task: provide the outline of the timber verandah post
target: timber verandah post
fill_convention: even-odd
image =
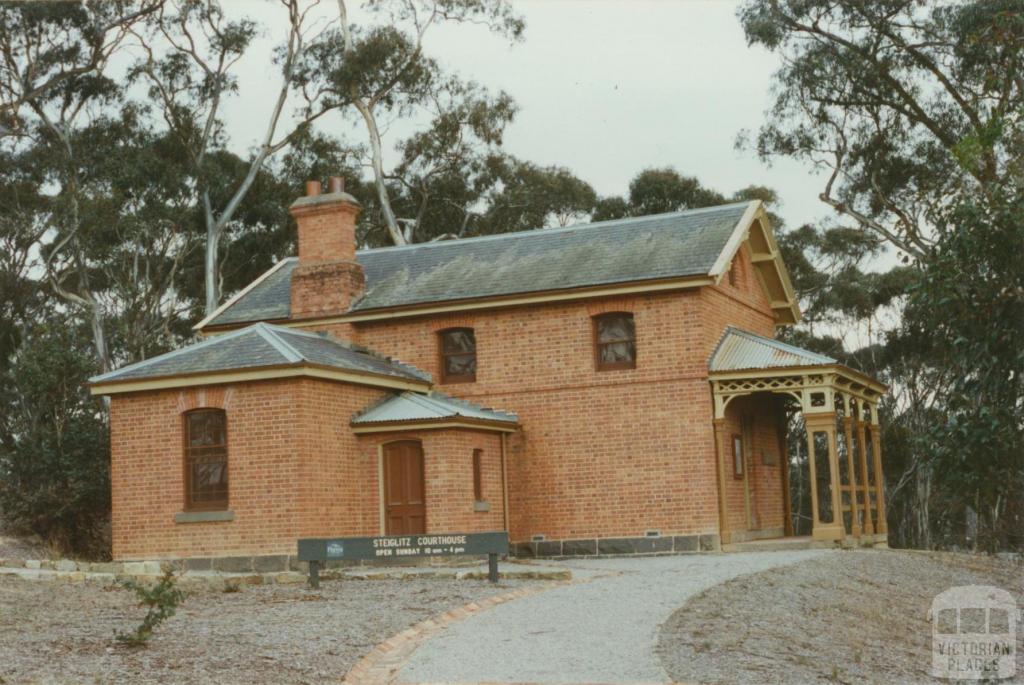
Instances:
[[[874,535],[875,529],[872,517],[871,490],[868,467],[866,447],[866,434],[865,425],[862,419],[863,406],[858,402],[857,410],[854,416],[854,429],[857,435],[857,448],[860,464],[861,476],[863,483],[864,511],[864,535]],[[874,509],[877,515],[877,501]]]
[[[834,411],[804,413],[809,453],[809,462],[812,484],[812,507],[814,511],[814,524],[812,530],[812,538],[825,540],[842,540],[845,534],[845,529],[843,525],[840,500],[838,456],[836,440],[836,415]],[[825,435],[827,444],[830,492],[830,505],[833,520],[828,523],[821,522],[818,510],[815,437],[819,433]]]
[[[876,508],[877,521],[876,530],[879,535],[887,535],[887,526],[884,479],[882,467],[880,426],[878,420],[877,404],[869,403],[870,419],[869,431],[871,436],[875,478],[876,496]]]
[[[851,534],[856,537],[861,537],[861,526],[859,518],[859,509],[858,504],[859,494],[855,472],[854,461],[852,429],[853,419],[851,415],[854,400],[850,398],[844,398],[843,409],[843,425],[848,478],[850,491],[851,521]]]
[[[725,430],[725,419],[717,417],[713,419],[715,448],[717,465],[716,471],[718,484],[719,524],[719,545],[729,544],[731,540],[731,535],[728,525],[727,498],[725,492],[726,483],[725,458],[725,446],[724,442]],[[717,407],[721,399],[716,397],[715,402]],[[724,413],[724,407],[720,410]]]

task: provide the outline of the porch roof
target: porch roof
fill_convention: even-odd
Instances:
[[[728,326],[708,363],[716,401],[716,417],[724,416],[725,405],[734,397],[762,391],[788,394],[801,401],[806,413],[833,409],[832,392],[839,393],[869,402],[875,402],[888,390],[887,386],[868,375],[844,365],[834,358]],[[811,394],[819,394],[827,390],[829,397],[824,404],[813,404]]]
[[[744,331],[730,326],[725,331],[709,362],[709,370],[713,372],[735,371],[759,369],[814,366],[839,364],[836,359],[776,340]]]
[[[435,392],[428,394],[404,392],[398,394],[392,394],[362,410],[351,419],[353,428],[390,427],[397,429],[410,425],[441,423],[447,424],[462,423],[472,426],[491,427],[511,431],[519,425],[517,415],[508,412],[484,407]]]

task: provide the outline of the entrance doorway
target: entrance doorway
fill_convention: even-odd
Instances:
[[[424,462],[422,448],[419,442],[413,441],[390,442],[384,446],[383,457],[385,509],[385,532],[389,535],[403,535],[426,533]]]

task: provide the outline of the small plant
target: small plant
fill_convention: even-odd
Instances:
[[[149,587],[133,580],[122,581],[122,586],[135,591],[139,599],[139,606],[148,607],[148,611],[142,622],[134,631],[128,632],[115,631],[115,637],[120,643],[133,647],[143,647],[152,636],[154,629],[163,622],[174,615],[177,608],[184,599],[185,593],[176,587],[176,579],[172,568],[168,567],[157,584]]]

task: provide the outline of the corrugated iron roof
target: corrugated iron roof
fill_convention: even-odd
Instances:
[[[365,294],[351,305],[352,312],[448,301],[710,274],[752,203],[740,203],[558,228],[532,230],[457,240],[357,251],[356,258],[365,271]],[[206,327],[269,320],[287,320],[290,316],[290,282],[298,260],[293,257],[279,263],[202,325]]]
[[[735,371],[757,369],[793,367],[836,364],[837,360],[808,350],[731,327],[728,327],[711,357],[709,364],[710,371]]]
[[[352,420],[353,425],[400,422],[431,421],[462,418],[516,424],[518,420],[517,416],[511,413],[483,407],[438,393],[422,394],[404,392],[399,394],[393,394],[357,413]]]
[[[222,335],[91,378],[90,383],[114,382],[209,372],[217,372],[306,363],[346,370],[430,383],[430,374],[371,351],[326,336],[263,323],[259,323]]]

